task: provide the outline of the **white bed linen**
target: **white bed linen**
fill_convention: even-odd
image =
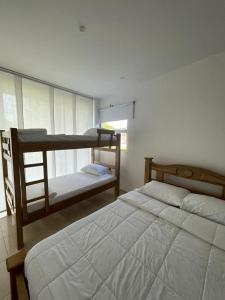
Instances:
[[[225,291],[225,226],[216,223],[153,199],[136,191],[133,191],[122,196],[119,200],[95,213],[67,227],[33,247],[29,252],[25,261],[25,270],[31,299],[46,300],[50,299],[54,300],[75,299],[113,300],[117,299],[126,300],[136,300],[151,299],[170,300],[224,299]]]
[[[50,197],[49,199],[50,205],[57,203],[66,199],[72,197],[81,193],[110,182],[114,181],[117,178],[111,174],[107,174],[99,176],[94,175],[81,172],[75,172],[77,173],[70,174],[49,179],[49,189]],[[44,190],[43,183],[39,184],[33,185],[27,187],[27,199],[30,199],[44,195]],[[32,212],[41,208],[44,207],[44,200],[40,200],[35,202],[31,202],[28,206],[28,212]],[[55,198],[50,196],[55,194]]]

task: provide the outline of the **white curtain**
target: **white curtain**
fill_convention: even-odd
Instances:
[[[86,130],[88,128],[92,128],[94,123],[94,102],[91,100],[77,95],[76,100],[76,130],[77,134],[83,134]],[[90,149],[81,149],[77,150],[77,168],[79,169],[90,162],[91,156],[91,154]]]
[[[43,84],[6,73],[0,71],[0,129],[8,130],[10,127],[27,128],[46,128],[49,134],[83,134],[89,128],[94,127],[94,115],[95,111],[94,100],[71,93]],[[81,150],[71,150],[48,152],[48,173],[49,177],[53,177],[75,172],[80,170],[83,165],[90,162],[90,152],[88,148]],[[26,171],[26,179],[33,180],[43,178],[43,170],[41,166],[36,168],[28,168]],[[0,164],[0,211],[5,209],[2,169]],[[42,157],[41,153],[30,153],[25,156],[26,163],[32,163],[42,161]]]
[[[23,120],[23,124],[24,128],[46,128],[48,133],[50,134],[52,133],[51,124],[51,97],[50,90],[49,86],[25,79],[22,79],[22,90]],[[26,180],[37,180],[43,177],[43,167],[27,168],[26,171]],[[26,163],[34,163],[42,161],[42,152],[32,153],[25,154],[25,159]],[[48,176],[53,178],[54,174],[53,163],[52,152],[48,153]]]
[[[5,73],[1,72],[3,73],[0,73],[0,129],[2,130],[6,130],[10,128],[11,127],[17,127],[17,107],[16,100],[14,76],[10,74]],[[2,211],[6,209],[4,198],[4,189],[3,180],[2,167],[0,169],[0,211]],[[0,156],[0,164],[2,165],[1,154]],[[11,166],[9,164],[9,170]]]
[[[57,134],[75,134],[76,132],[74,124],[75,115],[74,111],[75,107],[75,95],[61,90],[55,89],[54,92],[54,110],[55,132]],[[55,151],[56,172],[56,176],[65,175],[63,174],[73,173],[76,169],[76,150],[68,150],[64,151]]]

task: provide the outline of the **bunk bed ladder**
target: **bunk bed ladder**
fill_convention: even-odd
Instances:
[[[24,161],[24,154],[20,152],[20,164],[21,168],[20,172],[21,176],[21,191],[22,195],[23,213],[23,217],[26,222],[28,218],[27,204],[33,202],[43,199],[45,199],[45,209],[47,213],[49,210],[49,202],[48,181],[47,160],[47,153],[46,151],[42,151],[42,157],[43,161],[41,163],[25,164]],[[26,179],[25,173],[25,169],[35,167],[40,167],[42,166],[43,167],[43,171],[44,177],[43,179],[36,180],[27,182]],[[37,197],[31,199],[27,199],[26,187],[33,185],[38,184],[43,182],[44,186],[44,194]]]

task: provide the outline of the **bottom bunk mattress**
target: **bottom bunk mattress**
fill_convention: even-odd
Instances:
[[[210,300],[214,299],[221,300],[225,298],[225,226],[216,223],[166,204],[135,191],[122,196],[113,203],[85,218],[78,221],[39,243],[30,250],[25,260],[25,275],[27,279],[31,300],[62,300],[66,299],[123,300],[173,300]]]
[[[82,193],[93,189],[114,181],[116,180],[116,176],[109,174],[102,175],[98,176],[81,172],[70,174],[49,179],[49,200],[50,206],[64,200]],[[44,194],[44,187],[43,183],[33,185],[27,187],[27,200],[38,197]],[[32,202],[28,204],[28,212],[33,212],[44,207],[44,200],[37,200],[39,201]]]

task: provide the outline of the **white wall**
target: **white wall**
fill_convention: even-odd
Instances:
[[[102,100],[101,103],[102,108],[110,103],[117,103],[129,101],[137,99],[135,120],[129,120],[128,127],[128,150],[126,154],[124,152],[122,161],[121,188],[128,190],[143,184],[144,168],[144,156],[150,156],[154,157],[156,161],[163,163],[179,163],[190,164],[211,169],[225,174],[225,52],[223,52],[166,74],[151,81],[129,87],[129,85],[115,94]]]

